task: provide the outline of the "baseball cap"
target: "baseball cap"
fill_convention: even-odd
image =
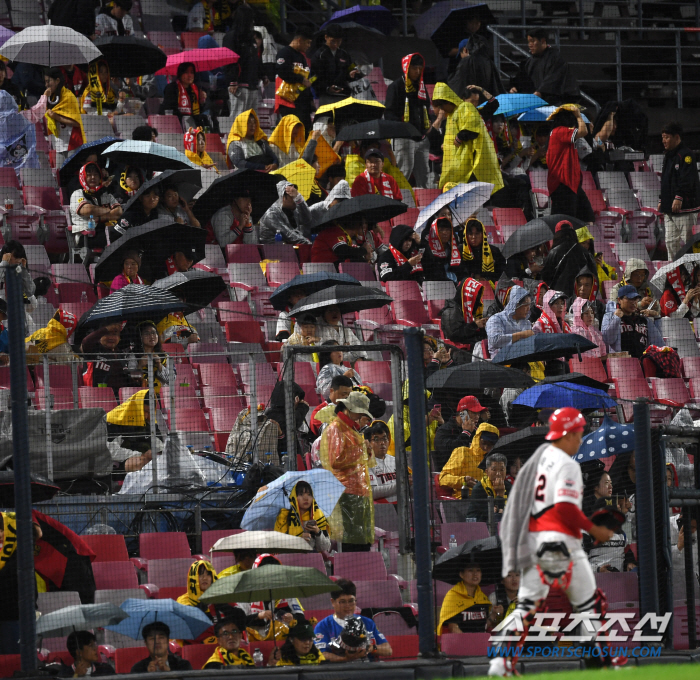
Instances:
[[[635,287],[631,285],[625,285],[618,289],[618,298],[642,298]]]
[[[378,149],[372,149],[368,150],[365,154],[365,160],[370,157],[372,156],[376,156],[382,159],[386,158],[385,157],[383,153]]]
[[[475,396],[466,396],[461,399],[457,407],[457,411],[458,413],[463,411],[480,412],[487,409],[484,406],[483,407]]]
[[[558,222],[555,227],[555,233],[556,233],[562,230],[562,229],[569,228],[573,229],[572,223],[566,220],[561,220],[563,221]]]

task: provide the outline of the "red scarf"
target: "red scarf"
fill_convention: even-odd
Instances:
[[[542,328],[544,333],[570,333],[571,329],[566,321],[562,320],[562,326],[559,325],[559,321],[555,318],[554,320],[546,313],[543,310],[538,321]]]
[[[178,79],[177,83],[178,89],[178,109],[181,114],[186,115],[199,115],[200,113],[198,88],[193,84],[190,86],[192,91],[193,97],[191,97],[188,91]]]
[[[400,267],[408,262],[407,258],[398,250],[394,246],[390,245],[388,247],[394,258],[398,267]],[[412,272],[422,272],[423,268],[419,261],[417,264],[412,267]]]
[[[391,185],[389,181],[389,176],[385,173],[381,173],[378,179],[372,177],[366,169],[363,174],[368,184],[369,193],[374,194],[379,194],[388,198],[395,199]]]
[[[428,244],[433,255],[440,258],[446,258],[448,257],[444,247],[439,237],[437,229],[437,219],[431,225],[428,237]],[[454,234],[452,232],[451,241],[450,267],[458,267],[461,262],[461,257]]]
[[[420,53],[412,53],[403,57],[401,64],[407,91],[408,93],[409,83],[413,84],[408,77],[408,71],[412,57],[415,56],[421,57],[425,66],[425,60]],[[423,78],[423,70],[419,81],[417,98],[427,101],[427,90],[426,90]]]
[[[535,301],[535,305],[538,309],[542,310],[544,302],[544,295],[549,289],[548,285],[543,282],[537,285],[534,301]],[[544,286],[545,289],[541,303],[538,302],[540,296],[540,292]]]
[[[344,412],[341,412],[337,414],[339,420],[352,428],[356,431],[359,431],[358,423],[349,418]]]
[[[680,271],[680,267],[677,267],[666,275],[667,282],[669,283],[680,301],[683,301],[687,292],[686,286],[683,283]],[[692,279],[692,273],[691,275],[691,281]]]
[[[464,320],[467,324],[475,321],[475,314],[482,301],[483,291],[484,287],[482,283],[472,278],[466,278],[462,284],[462,308]]]
[[[193,153],[197,153],[197,138],[199,133],[203,133],[203,129],[201,127],[195,128],[190,127],[188,131],[184,135],[184,146],[185,150]]]
[[[93,161],[82,166],[79,172],[79,180],[81,187],[86,194],[95,195],[103,188],[103,184],[101,180],[100,183],[97,187],[90,187],[87,182],[86,173],[87,168],[92,165],[96,168],[101,179],[102,177],[101,169],[98,164]]]
[[[171,275],[177,272],[178,270],[174,260],[174,256],[170,255],[165,262],[168,275]]]

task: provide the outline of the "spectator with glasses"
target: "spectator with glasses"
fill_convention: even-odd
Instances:
[[[397,502],[396,489],[396,468],[395,457],[386,455],[391,441],[391,435],[388,427],[383,421],[375,420],[364,432],[365,439],[376,460],[376,465],[369,469],[370,480],[374,502],[393,503]]]
[[[242,635],[245,631],[246,614],[242,610],[236,607],[229,615],[217,622],[215,626],[215,633],[218,643],[211,656],[204,665],[202,669],[224,669],[229,666],[255,666],[253,659],[247,651],[241,648]]]

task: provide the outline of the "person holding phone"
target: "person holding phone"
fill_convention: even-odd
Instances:
[[[316,552],[326,552],[330,550],[331,546],[329,535],[329,527],[327,519],[316,503],[311,485],[305,481],[299,481],[290,493],[289,498],[290,509],[280,509],[275,524],[274,530],[280,532],[303,537]]]

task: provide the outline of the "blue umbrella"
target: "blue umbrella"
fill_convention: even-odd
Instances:
[[[546,101],[532,94],[511,93],[506,93],[495,96],[499,103],[499,107],[495,115],[503,115],[506,117],[511,117],[546,105]],[[484,107],[485,103],[479,107]]]
[[[163,622],[170,628],[170,638],[188,640],[195,639],[212,625],[212,621],[198,608],[180,604],[171,599],[151,600],[127,599],[121,605],[121,610],[129,616],[117,625],[105,626],[108,630],[125,635],[136,640],[142,639],[142,631],[145,626],[156,621]]]
[[[121,142],[118,138],[107,136],[92,142],[86,143],[81,146],[64,162],[59,171],[59,175],[60,185],[63,187],[67,186],[69,182],[78,172],[85,163],[88,156],[95,154],[99,155],[107,148],[116,143]]]
[[[347,9],[334,12],[328,21],[321,25],[322,30],[332,23],[336,23],[343,24],[351,22],[367,27],[376,29],[387,35],[391,34],[392,29],[396,26],[397,22],[389,9],[381,6],[368,6],[356,5]]]
[[[598,346],[581,335],[570,333],[544,334],[540,333],[506,346],[499,351],[492,360],[498,364],[509,364],[516,361],[525,362],[546,361],[566,357],[593,349]]]
[[[615,407],[616,403],[605,391],[583,385],[571,383],[550,383],[536,385],[522,392],[512,403],[533,408],[560,408],[568,406],[580,409],[588,409],[604,407]]]
[[[600,428],[583,438],[579,451],[574,458],[580,463],[604,458],[621,453],[630,451],[634,449],[635,435],[633,423],[617,423],[606,415]]]
[[[312,489],[316,503],[321,511],[329,518],[345,488],[330,471],[319,469],[309,471],[297,472],[288,472],[259,490],[245,514],[241,522],[241,528],[247,530],[273,530],[276,519],[281,509],[290,509],[289,495],[299,481],[307,481]]]
[[[523,122],[545,122],[549,116],[554,113],[557,107],[553,106],[540,106],[540,107],[530,110],[518,116],[518,121]],[[586,124],[590,122],[588,118],[582,113],[582,118]]]
[[[288,295],[290,290],[296,288],[302,288],[307,296],[335,285],[362,285],[355,278],[347,274],[324,272],[319,272],[312,274],[301,274],[296,276],[288,282],[278,287],[273,295],[270,296],[270,302],[275,310],[284,311],[288,306]]]
[[[136,165],[148,174],[155,171],[187,169],[200,169],[189,161],[185,155],[173,147],[151,142],[127,140],[112,145],[101,153],[117,163],[125,165]]]

